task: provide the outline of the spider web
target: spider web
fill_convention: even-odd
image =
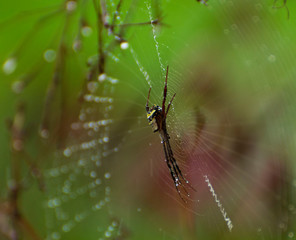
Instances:
[[[81,93],[81,104],[73,107],[77,116],[67,118],[63,143],[48,159],[44,172],[47,190],[45,203],[46,239],[230,239],[293,239],[295,232],[295,182],[294,175],[295,163],[291,160],[295,157],[294,94],[295,85],[293,81],[295,57],[293,53],[295,36],[291,30],[293,22],[287,20],[285,10],[272,8],[272,2],[264,1],[210,1],[207,7],[195,1],[123,1],[120,9],[116,11],[119,1],[106,1],[107,22],[111,22],[115,12],[116,24],[145,22],[159,19],[160,24],[149,24],[122,28],[123,45],[114,41],[115,35],[104,29],[104,50],[106,54],[105,72],[87,81],[85,85],[76,87]],[[166,65],[170,66],[168,85],[168,100],[176,93],[167,121],[173,151],[182,172],[195,188],[186,204],[179,198],[165,163],[160,139],[148,126],[145,114],[145,105],[149,88],[151,87],[150,105],[162,103]],[[66,10],[87,17],[79,29],[79,20],[68,25],[70,38],[64,43],[77,53],[81,46],[86,46],[78,57],[68,55],[75,60],[73,73],[67,73],[68,79],[85,79],[92,71],[98,60],[95,16],[92,1],[65,1]],[[54,62],[58,53],[56,42],[47,40],[43,56],[46,63]],[[2,68],[5,74],[13,74],[21,64],[16,54],[4,61]],[[12,86],[15,92],[22,87],[17,80]],[[66,21],[54,15],[51,23]],[[47,137],[48,131],[42,131],[43,137]],[[72,105],[75,97],[69,96]],[[77,36],[77,28],[81,34]]]
[[[259,238],[294,238],[294,192],[292,163],[293,155],[292,139],[281,131],[293,128],[291,122],[294,112],[289,107],[292,102],[291,93],[286,91],[288,86],[294,89],[291,79],[295,58],[278,45],[290,46],[295,36],[289,32],[290,24],[283,13],[273,9],[271,3],[254,1],[246,3],[242,2],[223,1],[210,4],[209,8],[187,2],[181,6],[170,1],[162,4],[167,25],[160,28],[151,24],[152,35],[133,36],[130,40],[130,53],[138,69],[142,84],[148,85],[139,94],[144,107],[148,89],[152,86],[150,102],[161,104],[166,64],[170,66],[168,89],[169,99],[176,93],[168,121],[168,131],[174,144],[173,149],[179,165],[197,191],[191,195],[191,203],[184,204],[178,196],[165,164],[160,141],[157,136],[152,137],[151,130],[142,129],[144,119],[138,118],[138,127],[133,127],[129,132],[134,136],[128,142],[136,145],[135,149],[143,149],[136,159],[149,159],[149,163],[132,163],[137,165],[138,176],[148,176],[137,180],[136,186],[143,179],[142,187],[152,206],[160,212],[174,218],[170,220],[175,226],[191,212],[195,216],[187,225],[194,225],[198,236],[216,237],[222,234],[225,239],[240,237],[248,239],[255,236]],[[179,239],[186,226],[173,230],[161,223],[158,226],[166,237]],[[155,10],[149,1],[145,1],[142,13],[152,19]],[[145,147],[137,147],[141,141],[149,142],[149,148]],[[276,117],[280,103],[281,107],[281,120]],[[128,194],[138,195],[134,187]],[[179,205],[183,206],[182,213],[176,211]],[[140,107],[135,103],[134,112]],[[243,14],[245,7],[249,12]]]
[[[47,206],[49,210],[47,213],[47,239],[80,239],[84,238],[93,239],[124,238],[127,234],[124,225],[112,212],[109,205],[111,198],[110,194],[112,189],[109,183],[112,175],[110,166],[108,163],[109,156],[113,153],[119,150],[118,146],[112,147],[110,143],[112,139],[110,132],[115,119],[111,117],[113,111],[114,91],[119,80],[109,75],[107,68],[96,76],[96,65],[100,64],[100,60],[95,51],[93,56],[88,57],[89,71],[86,73],[87,81],[80,94],[80,98],[82,102],[78,115],[78,119],[70,124],[70,129],[66,141],[66,146],[56,153],[53,162],[53,166],[46,170],[46,178],[52,187],[47,202]],[[111,61],[118,63],[120,54],[112,51],[114,40],[118,37],[109,31],[109,35],[104,34],[98,37],[106,40],[102,44],[102,50],[105,57],[104,61]],[[103,10],[104,2],[99,2],[103,14],[104,20],[110,22],[110,18],[117,14],[115,23],[121,25],[123,14],[116,13],[116,4],[112,1],[107,1]],[[87,36],[95,30],[90,26],[87,25],[81,29],[81,34]],[[73,44],[74,51],[79,51],[75,48],[82,43],[82,40],[78,38]],[[99,4],[91,1],[90,6],[98,9]],[[101,64],[98,69],[105,67]]]

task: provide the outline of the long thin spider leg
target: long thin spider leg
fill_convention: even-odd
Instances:
[[[108,30],[109,34],[113,35],[115,40],[121,43],[126,41],[123,37],[124,29],[128,27],[133,26],[152,25],[150,24],[156,25],[160,24],[161,19],[156,19],[151,21],[135,23],[122,23],[116,24],[116,20],[120,15],[120,11],[123,1],[124,0],[120,0],[117,4],[116,9],[114,12],[111,23],[108,23],[107,18],[111,16],[107,14],[106,1],[100,0],[102,12],[102,20],[104,27]]]
[[[149,25],[147,24],[152,25],[150,24],[156,25],[160,23],[160,19],[156,19],[154,20],[145,22],[133,23],[129,23],[115,24],[114,26],[123,28],[126,27],[132,26],[136,26]]]
[[[174,170],[176,180],[180,186],[181,186],[188,197],[190,196],[190,195],[182,182],[180,178],[180,175],[186,184],[188,181],[183,179],[185,178],[183,177],[181,172],[172,154],[172,152],[169,147],[170,146],[168,141],[163,143],[165,144],[167,151],[168,159],[172,165]]]
[[[150,87],[148,94],[146,105],[146,110],[148,113],[149,109],[149,100],[151,89]]]
[[[173,152],[171,148],[169,140],[167,140],[167,146],[168,152],[172,160],[173,167],[174,165],[176,169],[176,171],[181,177],[185,182],[192,190],[196,191],[196,189],[194,189],[193,185],[192,187],[188,180],[184,177],[175,159],[173,155]]]
[[[182,181],[181,183],[179,175],[183,178],[182,174],[177,164],[170,147],[169,140],[166,140],[165,142],[164,140],[164,144],[166,148],[168,159],[169,160],[173,167],[173,169],[175,173],[177,181],[182,185]],[[187,192],[186,189],[185,191]]]
[[[183,197],[182,196],[178,187],[178,183],[179,184],[176,179],[176,174],[173,170],[170,164],[169,157],[168,159],[168,154],[165,144],[166,146],[166,142],[164,141],[162,142],[165,154],[165,160],[170,171],[171,176],[174,182],[175,187],[181,199],[186,203],[187,203]]]
[[[169,111],[169,109],[173,100],[175,97],[176,93],[175,93],[172,98],[167,107],[167,109],[165,115],[165,119]]]
[[[162,110],[165,114],[165,105],[167,93],[167,84],[168,76],[169,66],[167,66],[166,76],[164,90],[163,97]]]

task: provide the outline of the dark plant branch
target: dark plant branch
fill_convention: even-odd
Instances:
[[[11,137],[11,179],[10,184],[8,188],[8,195],[7,200],[3,200],[0,204],[0,230],[2,234],[11,240],[16,240],[20,239],[21,232],[27,234],[31,239],[36,240],[41,240],[37,233],[30,223],[22,213],[20,208],[20,204],[19,202],[21,193],[23,189],[22,180],[22,165],[25,153],[25,141],[26,137],[25,120],[25,107],[23,103],[19,103],[16,113],[13,120],[9,122],[8,126],[10,131]],[[10,220],[5,223],[4,220],[2,224],[1,218],[2,219]],[[27,162],[28,163],[31,170],[31,164]]]

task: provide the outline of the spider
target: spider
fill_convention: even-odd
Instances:
[[[172,178],[177,191],[181,199],[186,203],[186,202],[182,196],[179,187],[181,186],[188,198],[190,196],[186,188],[186,183],[192,190],[196,191],[190,184],[188,180],[184,177],[179,167],[175,158],[174,157],[172,149],[169,141],[170,137],[167,131],[166,122],[167,115],[173,100],[175,97],[176,93],[174,94],[167,107],[167,110],[165,105],[167,93],[167,83],[169,66],[167,66],[165,82],[163,97],[162,107],[158,106],[159,105],[154,105],[150,108],[148,104],[151,90],[151,87],[149,90],[146,104],[147,118],[149,125],[151,125],[154,133],[159,132],[164,151],[165,156],[165,160],[169,169]]]

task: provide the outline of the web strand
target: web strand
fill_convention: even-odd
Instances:
[[[207,184],[209,188],[209,190],[214,198],[215,201],[225,221],[230,232],[232,231],[233,227],[232,221],[231,220],[228,216],[226,211],[225,210],[214,189],[207,175],[204,175],[205,181]]]

